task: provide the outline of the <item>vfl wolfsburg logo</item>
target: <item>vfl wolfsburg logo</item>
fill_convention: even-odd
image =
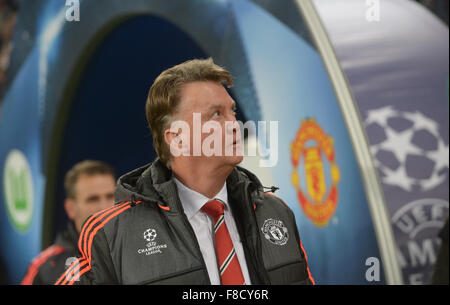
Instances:
[[[31,222],[33,210],[33,187],[30,167],[25,156],[21,151],[14,149],[8,155],[5,162],[3,174],[3,187],[7,211],[14,228],[21,232],[25,232],[28,229]]]

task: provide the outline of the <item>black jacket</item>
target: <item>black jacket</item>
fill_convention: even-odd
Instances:
[[[120,177],[116,191],[116,200],[120,202],[111,208],[90,216],[84,223],[80,238],[82,242],[81,256],[55,284],[210,284],[208,273],[194,232],[183,210],[177,191],[176,185],[172,179],[172,172],[157,159],[151,164],[137,169]],[[309,284],[313,282],[301,244],[293,213],[284,202],[274,195],[264,193],[261,183],[251,172],[237,166],[227,179],[228,199],[242,242],[252,284]]]
[[[58,234],[55,240],[55,243],[46,249],[33,259],[27,270],[27,272],[21,283],[23,285],[52,285],[67,268],[71,264],[72,260],[78,256],[77,243],[79,235],[76,230],[73,222],[69,222],[65,231]]]

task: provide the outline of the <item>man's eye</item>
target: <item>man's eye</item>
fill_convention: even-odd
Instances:
[[[99,199],[99,197],[98,196],[95,196],[87,198],[86,202],[89,203],[94,203],[98,201]]]
[[[213,113],[213,117],[216,117],[220,115],[220,111],[216,111]]]

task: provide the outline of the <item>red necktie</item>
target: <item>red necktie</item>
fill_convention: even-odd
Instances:
[[[222,202],[218,200],[211,200],[205,204],[202,208],[203,211],[213,218],[214,222],[215,240],[216,245],[217,259],[222,285],[243,285],[245,281],[242,272],[229,232],[224,219],[224,206]]]

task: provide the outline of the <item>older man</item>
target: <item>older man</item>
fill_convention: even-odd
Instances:
[[[308,284],[313,283],[292,212],[282,200],[271,194],[265,193],[257,177],[247,170],[236,165],[242,161],[240,134],[231,123],[235,122],[235,104],[223,85],[232,86],[232,79],[229,72],[213,63],[212,59],[188,61],[162,72],[153,83],[147,99],[146,113],[158,158],[150,164],[132,171],[120,178],[115,197],[119,202],[114,207],[95,214],[86,221],[81,232],[80,242],[82,255],[58,280],[57,284],[219,284],[225,285],[260,284]],[[211,154],[211,143],[214,147]]]

